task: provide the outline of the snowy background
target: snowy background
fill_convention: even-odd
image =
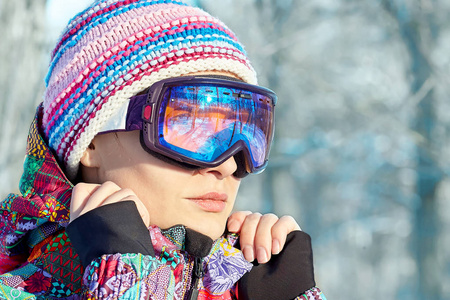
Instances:
[[[192,1],[225,22],[241,39],[259,75],[260,84],[275,90],[278,96],[276,136],[269,166],[263,174],[246,178],[238,198],[238,209],[293,215],[313,240],[317,282],[329,299],[450,299],[450,177],[450,83],[450,2],[443,0],[203,0]],[[0,197],[16,191],[21,172],[27,132],[37,105],[42,99],[45,75],[51,49],[66,22],[90,2],[78,0],[0,0],[0,94]]]

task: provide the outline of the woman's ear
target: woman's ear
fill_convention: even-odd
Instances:
[[[98,179],[98,173],[100,165],[101,159],[99,153],[99,149],[95,147],[96,142],[95,137],[91,142],[88,147],[85,151],[80,161],[80,170],[81,180],[84,182],[93,183],[97,183]]]
[[[95,142],[95,137],[94,140],[90,143],[88,147],[83,154],[82,158],[81,158],[80,162],[84,167],[93,168],[98,168],[100,165],[100,159],[98,151],[96,151]]]

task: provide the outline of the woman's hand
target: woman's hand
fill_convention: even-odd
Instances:
[[[240,211],[232,214],[227,221],[227,227],[229,232],[240,234],[240,246],[246,260],[251,262],[256,258],[259,264],[265,263],[270,260],[272,254],[278,254],[283,248],[288,234],[293,231],[297,230],[301,230],[294,218],[290,216],[284,216],[280,218],[273,214],[267,214],[263,215],[259,213],[253,213],[249,211]]]
[[[106,205],[123,201],[134,201],[145,224],[148,227],[150,223],[150,219],[148,211],[143,203],[131,189],[121,189],[119,186],[112,182],[106,182],[101,185],[97,184],[79,183],[73,188],[70,211],[70,222],[71,222],[80,216],[96,208]]]

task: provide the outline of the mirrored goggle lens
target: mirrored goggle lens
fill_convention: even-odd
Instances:
[[[268,96],[240,89],[207,85],[199,86],[180,86],[170,87],[165,91],[159,113],[159,143],[177,152],[193,159],[205,162],[212,162],[238,142],[244,142],[249,152],[254,169],[263,166],[267,158],[272,137],[273,115],[273,100]]]

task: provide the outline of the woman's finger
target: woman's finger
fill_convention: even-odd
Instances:
[[[254,242],[256,231],[260,220],[262,216],[260,213],[252,213],[246,217],[242,225],[240,232],[240,243],[241,249],[246,259],[251,262],[255,259]]]
[[[271,257],[272,252],[273,252],[272,248],[273,242],[272,231],[272,227],[277,223],[278,219],[277,215],[271,214],[266,214],[261,217],[255,234],[254,245],[254,249],[258,263],[266,263]]]
[[[80,216],[96,208],[106,205],[128,200],[134,201],[141,216],[146,226],[148,227],[150,223],[150,219],[148,211],[143,203],[131,189],[122,189],[115,183],[108,181],[101,185],[81,183],[75,186],[73,192],[71,206],[70,221],[74,220]]]
[[[235,212],[230,215],[227,221],[227,227],[228,231],[234,233],[238,233],[240,232],[245,219],[249,215],[253,213],[250,211],[237,211],[239,212]]]
[[[100,186],[99,184],[94,184],[80,183],[75,185],[72,191],[72,194],[70,206],[70,222],[79,217],[81,212],[92,195]]]
[[[293,217],[289,216],[283,216],[273,225],[271,229],[272,243],[272,254],[278,254],[283,248],[288,234],[293,231],[302,229],[300,227]]]
[[[109,197],[117,192],[123,191],[121,189],[117,184],[109,181],[107,181],[94,191],[89,199],[82,209],[81,208],[80,216],[98,207],[102,206],[102,203]],[[123,192],[121,192],[122,196],[126,196]],[[121,196],[120,195],[115,197],[117,198]]]

